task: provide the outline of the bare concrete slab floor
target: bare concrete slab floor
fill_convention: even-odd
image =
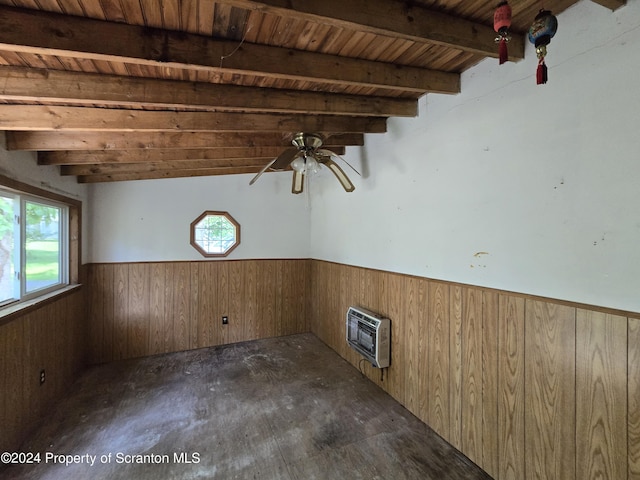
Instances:
[[[0,477],[14,479],[305,479],[491,479],[445,442],[403,407],[310,333],[125,361],[91,368],[80,379],[21,450],[40,454],[40,464],[12,466],[0,471]]]

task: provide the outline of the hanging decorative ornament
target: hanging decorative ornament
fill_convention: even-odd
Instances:
[[[547,83],[547,68],[545,62],[545,57],[547,53],[546,46],[550,43],[551,39],[556,33],[558,25],[556,17],[548,10],[541,9],[535,18],[529,30],[529,41],[535,45],[538,62],[536,78],[538,85]]]
[[[499,64],[501,65],[508,60],[508,54],[507,43],[511,39],[508,30],[511,25],[511,18],[512,14],[511,7],[509,6],[507,1],[502,1],[497,7],[494,13],[494,30],[499,35],[495,38],[495,42],[499,44]]]

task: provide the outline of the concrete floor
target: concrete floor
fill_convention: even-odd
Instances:
[[[41,461],[35,465],[12,466],[0,471],[0,478],[59,479],[298,479],[491,479],[467,459],[442,440],[414,416],[310,333],[125,361],[91,368],[76,382],[66,398],[52,411],[42,426],[22,448],[23,452],[40,453]]]

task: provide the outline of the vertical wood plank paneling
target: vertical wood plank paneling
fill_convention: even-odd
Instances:
[[[365,287],[364,270],[356,267],[347,267],[348,285],[347,289],[349,301],[349,305],[361,306],[365,306]],[[348,359],[352,364],[356,364],[359,358],[358,354],[354,350],[350,348],[346,342],[346,317],[343,317],[340,327],[340,334],[341,338],[338,351],[341,351],[344,358]]]
[[[243,287],[244,283],[244,262],[229,262],[228,267],[228,282],[229,322],[227,332],[229,343],[239,342],[248,337],[245,333],[244,325],[246,321],[243,310],[244,304],[247,300],[243,297],[244,293]]]
[[[405,349],[405,376],[404,383],[405,393],[404,395],[406,408],[420,419],[420,409],[421,401],[424,397],[424,393],[420,387],[420,347],[421,343],[426,341],[426,335],[420,330],[421,322],[420,313],[424,313],[424,307],[421,308],[420,304],[419,279],[412,277],[408,277],[405,283],[405,294],[406,302],[404,312],[406,327],[400,348]]]
[[[214,332],[214,345],[226,344],[230,342],[229,337],[229,325],[222,325],[221,316],[230,316],[229,297],[229,262],[220,262],[216,264],[217,292],[216,297],[217,301],[214,309],[217,313],[215,320],[213,332]]]
[[[428,357],[428,382],[425,386],[426,391],[424,395],[428,401],[428,423],[436,432],[444,438],[450,438],[450,335],[450,321],[449,314],[450,310],[449,285],[439,282],[430,282],[428,297],[428,318],[427,351],[422,353]]]
[[[447,440],[457,449],[462,450],[462,380],[463,361],[462,338],[462,287],[455,285],[449,286],[450,294],[449,308],[450,322],[449,330],[450,334],[450,393],[450,438]]]
[[[43,386],[46,386],[47,402],[55,397],[55,392],[61,391],[63,379],[61,368],[60,359],[64,357],[66,341],[64,327],[64,310],[62,307],[64,298],[47,306],[47,308],[50,312],[51,318],[41,324],[47,331],[49,340],[46,344],[45,356],[45,362],[54,367],[46,382]]]
[[[213,299],[210,292],[211,284],[215,284],[215,280],[210,278],[211,272],[210,265],[214,262],[193,262],[191,265],[191,280],[192,304],[191,313],[192,317],[191,322],[195,329],[195,343],[197,348],[201,348],[211,345],[211,328],[212,324],[208,320],[211,313]]]
[[[297,291],[295,288],[296,271],[299,267],[299,263],[289,262],[283,260],[280,264],[280,272],[281,284],[278,295],[280,298],[280,314],[278,322],[280,335],[286,335],[286,332],[291,332],[295,330],[296,318],[302,312],[296,312],[293,300],[294,296]],[[306,298],[315,298],[316,294],[315,291]]]
[[[294,304],[294,310],[296,313],[295,322],[292,326],[292,332],[297,333],[310,332],[310,313],[309,309],[310,305],[309,299],[311,292],[312,283],[311,268],[312,263],[310,259],[305,259],[292,263],[296,266],[294,270],[296,280],[294,284],[298,286],[296,293],[293,298]]]
[[[94,363],[103,363],[107,357],[104,351],[104,324],[105,320],[104,311],[104,298],[102,290],[104,281],[101,275],[105,269],[99,268],[90,268],[87,276],[88,294],[88,312],[87,316],[90,351],[90,361]]]
[[[410,344],[416,342],[416,339],[406,339],[404,333],[410,328],[408,324],[406,315],[407,289],[407,278],[396,273],[388,275],[388,314],[391,321],[391,360],[386,379],[388,392],[402,404],[406,406],[407,402],[405,388],[405,373],[408,369],[407,357],[407,350],[411,350]],[[337,284],[339,289],[339,271]],[[408,348],[405,351],[404,345]]]
[[[261,338],[272,337],[277,334],[274,328],[275,320],[275,295],[276,273],[274,260],[265,260],[256,265],[256,285],[257,289],[256,300],[256,338]]]
[[[149,269],[150,280],[149,293],[150,315],[149,313],[150,329],[148,351],[150,355],[162,353],[167,351],[167,346],[165,340],[165,333],[167,330],[166,324],[168,319],[165,313],[166,304],[165,301],[166,277],[164,264],[158,263],[151,263]]]
[[[103,333],[104,345],[102,351],[103,357],[102,362],[112,361],[114,358],[115,347],[114,349],[116,328],[115,323],[115,300],[116,296],[114,279],[115,269],[113,265],[101,265],[103,274],[99,277],[104,284],[101,290],[103,313]]]
[[[191,278],[190,282],[191,300],[191,326],[194,348],[203,348],[211,345],[212,330],[213,324],[211,320],[213,307],[212,305],[215,300],[215,279],[211,278],[212,272],[211,266],[214,262],[199,261],[191,263]],[[214,289],[213,296],[211,292],[212,285]]]
[[[163,343],[166,352],[178,351],[179,349],[177,345],[174,327],[176,312],[175,304],[177,296],[175,286],[176,279],[174,270],[175,270],[174,264],[164,263],[162,265],[164,269],[164,277],[166,281],[164,285],[164,311],[165,317],[163,337]]]
[[[332,348],[336,349],[339,352],[336,346],[329,345],[326,339],[325,332],[324,312],[322,308],[323,302],[322,291],[322,287],[324,280],[324,274],[325,262],[314,262],[312,266],[312,275],[314,280],[311,286],[310,306],[310,310],[312,317],[312,330],[317,337]]]
[[[82,332],[82,325],[85,320],[84,312],[77,307],[84,305],[83,291],[77,291],[29,312],[0,327],[0,436],[0,451],[18,451],[19,445],[37,425],[42,418],[43,413],[59,398],[74,379],[75,374],[82,365],[72,363],[84,360],[84,346],[76,337],[78,332]],[[39,372],[46,368],[46,381],[42,386],[39,382]]]
[[[41,412],[48,400],[46,393],[51,390],[51,384],[39,385],[39,372],[46,367],[52,374],[55,370],[55,365],[48,363],[51,352],[49,341],[53,339],[51,330],[47,330],[47,326],[53,318],[51,307],[37,310],[26,315],[20,319],[24,333],[22,353],[24,364],[24,373],[22,378],[24,391],[22,399],[31,403],[33,412]]]
[[[128,264],[128,271],[129,292],[127,313],[128,317],[127,354],[127,358],[144,356],[148,354],[149,332],[150,328],[149,309],[149,264]]]
[[[498,357],[498,375],[499,379],[498,394],[498,436],[499,468],[497,478],[501,480],[520,480],[525,478],[525,422],[524,418],[525,410],[524,390],[525,376],[525,326],[524,319],[525,315],[524,298],[505,295],[500,295],[498,337],[499,348]]]
[[[339,265],[331,264],[330,266],[328,279],[327,291],[329,298],[327,299],[328,315],[328,319],[330,319],[331,328],[329,328],[331,344],[336,345],[340,343],[343,330],[339,324],[345,322],[346,309],[343,313],[340,307],[340,287],[341,283],[340,280],[342,270]]]
[[[347,340],[346,313],[351,305],[358,305],[358,301],[354,294],[354,285],[360,285],[360,270],[356,268],[347,266],[343,266],[340,270],[340,303],[342,306],[340,320],[336,319],[336,326],[338,342],[336,346],[336,351],[345,358],[348,358],[346,351],[350,349],[347,344]],[[312,281],[315,282],[315,277],[312,277]]]
[[[482,468],[494,478],[498,476],[499,467],[498,432],[498,371],[499,307],[499,296],[497,292],[489,291],[482,291],[482,410],[482,443],[483,453]]]
[[[29,359],[23,359],[24,352],[25,334],[24,330],[25,322],[15,321],[1,327],[0,333],[4,336],[4,346],[2,361],[3,375],[2,396],[5,396],[6,411],[3,417],[3,435],[0,435],[1,441],[16,447],[21,436],[20,432],[27,414],[20,406],[25,404],[24,383],[24,371]]]
[[[627,423],[626,416],[620,413],[627,410],[626,370],[627,366],[627,318],[579,309],[576,316],[576,398],[576,436],[577,440],[576,463],[576,479],[624,478],[627,474]]]
[[[383,272],[376,270],[367,270],[365,274],[365,307],[384,316],[388,317],[387,280],[387,275]],[[375,368],[368,362],[363,362],[363,369],[370,380],[371,380],[379,386],[383,388],[383,377],[384,373]]]
[[[4,425],[8,425],[8,416],[12,406],[9,401],[9,397],[6,393],[9,388],[9,375],[7,371],[9,367],[7,361],[9,349],[9,325],[0,326],[0,357],[2,360],[0,363],[0,393],[0,420],[0,424]],[[12,437],[8,426],[3,435],[0,435],[0,452],[8,451],[17,443],[16,439]]]
[[[274,296],[274,302],[273,306],[274,310],[274,321],[273,328],[276,336],[284,335],[284,329],[283,324],[286,322],[285,317],[288,319],[289,314],[285,312],[286,306],[286,301],[284,298],[290,289],[291,282],[290,277],[285,269],[286,261],[280,260],[275,262],[275,275]]]
[[[430,298],[429,283],[426,279],[417,279],[417,303],[418,333],[420,336],[418,343],[417,375],[418,381],[415,388],[419,395],[418,404],[418,417],[425,421],[429,414],[429,403],[428,398],[430,365],[429,364],[429,347],[430,341],[426,334],[429,332],[429,302]]]
[[[462,452],[478,465],[482,466],[483,439],[482,434],[483,395],[482,348],[482,291],[474,288],[463,288],[462,349],[463,362],[462,371]]]
[[[189,270],[189,317],[188,324],[189,346],[191,349],[199,348],[199,343],[198,331],[200,320],[200,300],[201,296],[200,267],[200,262],[188,262]]]
[[[575,308],[557,305],[541,301],[527,300],[525,317],[526,321],[525,349],[526,353],[525,384],[525,399],[526,465],[527,479],[556,479],[571,480],[575,479],[576,442],[575,401]]]
[[[113,266],[113,294],[112,301],[114,306],[113,317],[114,319],[113,324],[114,328],[113,335],[113,359],[117,360],[127,358],[127,353],[128,339],[127,341],[129,315],[128,308],[129,286],[128,265],[124,264],[118,264]]]
[[[177,352],[191,348],[190,307],[191,294],[190,289],[190,265],[187,263],[175,263],[171,268],[173,276],[173,309],[172,313],[173,323],[173,330],[174,348]]]
[[[628,318],[628,364],[627,369],[628,395],[628,480],[640,480],[640,318]]]
[[[257,321],[257,301],[257,266],[255,261],[250,260],[243,262],[244,267],[242,287],[242,295],[244,300],[243,311],[244,338],[249,340],[258,338]]]

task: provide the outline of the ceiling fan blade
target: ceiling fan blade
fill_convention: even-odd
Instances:
[[[351,192],[355,190],[355,187],[349,179],[344,172],[334,161],[328,158],[322,162],[328,167],[340,182],[343,187],[347,192]]]
[[[298,194],[302,193],[304,185],[304,174],[295,170],[293,172],[292,189],[292,193],[294,194]]]
[[[298,155],[300,153],[298,149],[294,148],[288,148],[281,153],[275,160],[271,167],[274,170],[285,170]]]
[[[317,153],[323,156],[325,156],[331,159],[331,157],[336,157],[340,159],[342,161],[356,173],[360,176],[361,176],[360,172],[357,170],[342,157],[334,152],[331,151],[326,149],[320,149],[316,151],[318,152]]]
[[[277,159],[278,158],[275,158],[267,164],[250,182],[249,185],[253,185],[263,173],[269,169],[274,163]]]

